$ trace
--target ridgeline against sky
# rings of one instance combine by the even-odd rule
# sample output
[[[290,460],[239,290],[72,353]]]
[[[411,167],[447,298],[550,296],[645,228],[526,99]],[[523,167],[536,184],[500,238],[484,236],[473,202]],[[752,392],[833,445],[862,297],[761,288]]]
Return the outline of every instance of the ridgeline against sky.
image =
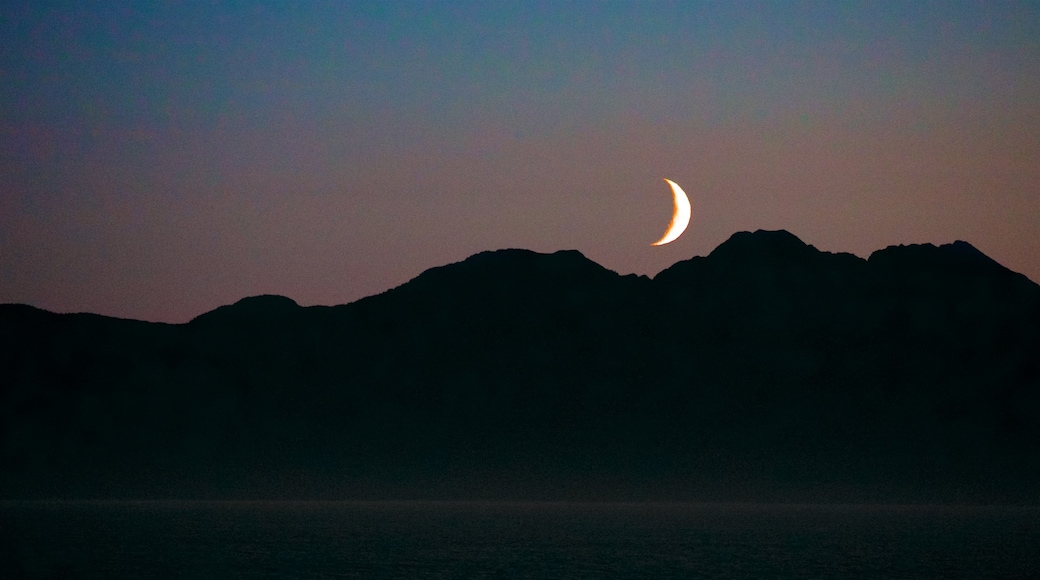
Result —
[[[734,231],[787,228],[815,245],[862,256],[888,244],[969,240],[1002,263],[1040,281],[1040,5],[1035,2],[492,2],[133,3],[14,0],[0,6],[0,301],[176,323],[246,295],[282,294],[304,304],[342,304],[402,283],[423,270],[491,248],[524,247],[545,253],[571,247],[618,273],[654,274],[679,259],[708,252]],[[693,221],[683,238],[665,248],[649,248],[667,223],[671,205],[662,177],[676,180],[693,198]]]
[[[167,325],[81,314],[60,315],[21,305],[0,305],[0,498],[591,499],[841,502],[1038,502],[1040,470],[1040,286],[998,264],[966,242],[890,247],[863,258],[817,251],[786,231],[738,233],[707,256],[676,263],[653,278],[615,274],[573,250],[542,254],[520,249],[486,252],[428,271],[395,289],[342,306],[302,308],[284,296],[254,296],[203,314],[184,325]]]

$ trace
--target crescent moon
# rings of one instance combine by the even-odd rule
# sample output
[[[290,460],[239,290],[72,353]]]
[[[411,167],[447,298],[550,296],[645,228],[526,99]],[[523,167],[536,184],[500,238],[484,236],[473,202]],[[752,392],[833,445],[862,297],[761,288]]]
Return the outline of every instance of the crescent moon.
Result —
[[[672,219],[665,233],[661,239],[651,245],[655,246],[660,246],[671,242],[678,238],[686,229],[691,218],[691,205],[687,196],[678,184],[668,179],[663,179],[671,187],[674,199],[674,211]]]

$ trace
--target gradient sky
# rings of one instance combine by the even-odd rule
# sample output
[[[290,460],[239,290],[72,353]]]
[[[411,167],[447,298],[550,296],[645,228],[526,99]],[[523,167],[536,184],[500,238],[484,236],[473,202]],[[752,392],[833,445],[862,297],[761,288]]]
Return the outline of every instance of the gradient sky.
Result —
[[[822,250],[867,254],[890,244],[967,241],[1006,266],[1040,282],[1040,3],[990,2],[647,2],[194,2],[5,2],[0,5],[0,302],[25,303],[60,312],[82,311],[175,323],[252,294],[281,293],[304,305],[346,303],[400,284],[428,269],[486,250],[517,246],[543,252],[573,248],[618,273],[654,274],[677,261],[705,254],[738,230],[786,229]],[[668,246],[650,247],[670,222],[671,196],[662,176],[677,181],[691,197],[694,216],[687,234]]]

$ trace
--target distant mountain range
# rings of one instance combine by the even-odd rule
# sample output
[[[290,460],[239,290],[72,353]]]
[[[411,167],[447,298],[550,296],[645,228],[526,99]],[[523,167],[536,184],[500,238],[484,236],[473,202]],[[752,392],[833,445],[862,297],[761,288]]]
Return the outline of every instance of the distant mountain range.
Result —
[[[992,261],[969,244],[891,246],[864,258],[818,251],[786,231],[738,232],[707,256],[676,263],[653,278],[612,273],[573,250],[544,254],[523,250],[486,251],[454,264],[431,269],[398,288],[342,306],[305,308],[279,295],[247,298],[176,326],[84,314],[56,314],[23,305],[0,305],[0,498],[363,498],[975,502],[1040,503],[1040,286]]]

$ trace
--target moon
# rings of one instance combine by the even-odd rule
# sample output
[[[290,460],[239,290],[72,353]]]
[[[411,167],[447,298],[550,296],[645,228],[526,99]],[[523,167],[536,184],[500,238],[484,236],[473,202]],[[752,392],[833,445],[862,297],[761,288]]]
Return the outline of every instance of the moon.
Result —
[[[674,199],[674,211],[672,219],[665,233],[661,239],[651,245],[655,246],[660,246],[671,242],[678,238],[686,229],[691,218],[691,204],[686,194],[678,184],[668,179],[663,179],[671,187]]]

